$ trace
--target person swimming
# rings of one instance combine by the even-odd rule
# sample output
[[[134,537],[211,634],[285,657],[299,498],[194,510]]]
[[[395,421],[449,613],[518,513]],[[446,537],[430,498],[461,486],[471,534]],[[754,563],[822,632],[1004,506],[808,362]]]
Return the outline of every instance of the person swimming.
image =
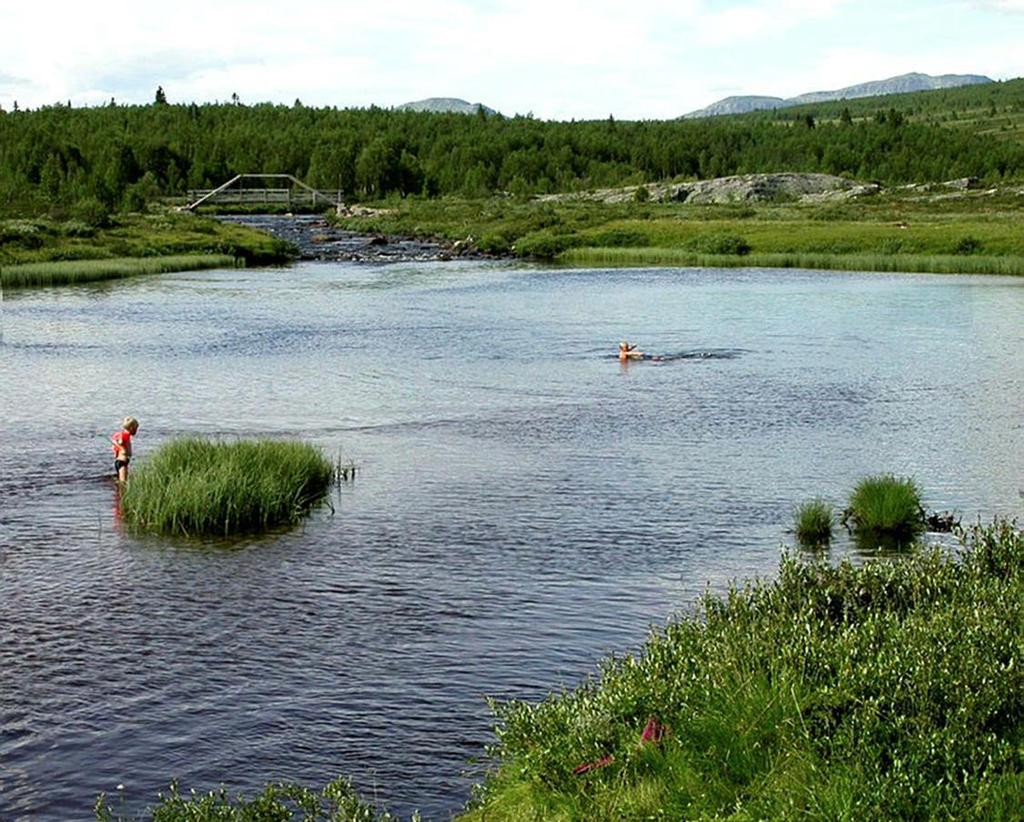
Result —
[[[631,345],[626,341],[619,342],[618,359],[623,362],[630,360],[641,360],[645,358],[643,352],[639,351],[636,344]]]

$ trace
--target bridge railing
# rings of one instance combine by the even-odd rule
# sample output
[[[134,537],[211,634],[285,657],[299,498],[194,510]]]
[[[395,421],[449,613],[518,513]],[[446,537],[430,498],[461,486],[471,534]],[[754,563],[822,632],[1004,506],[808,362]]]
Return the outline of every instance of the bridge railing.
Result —
[[[284,205],[288,207],[331,205],[340,207],[342,200],[342,191],[325,192],[315,189],[289,174],[246,174],[238,174],[217,188],[206,190],[193,190],[188,192],[189,203],[181,207],[186,210],[193,210],[205,203],[213,203],[237,205]],[[243,183],[252,180],[266,181],[270,180],[290,182],[289,187],[244,187]]]
[[[287,188],[237,188],[219,192],[216,197],[206,201],[236,205],[241,204],[334,205],[341,199],[342,191],[318,191],[312,192]],[[208,197],[215,189],[189,190],[186,195],[190,203]]]

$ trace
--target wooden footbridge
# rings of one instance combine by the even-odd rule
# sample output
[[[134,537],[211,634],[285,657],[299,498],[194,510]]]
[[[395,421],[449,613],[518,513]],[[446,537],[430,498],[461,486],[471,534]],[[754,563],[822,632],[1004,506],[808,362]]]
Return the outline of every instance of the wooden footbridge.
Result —
[[[188,195],[188,204],[181,206],[181,210],[193,211],[201,205],[215,205],[282,206],[288,208],[315,208],[319,206],[341,206],[343,194],[339,191],[326,192],[315,189],[290,174],[262,174],[246,173],[236,175],[221,186],[208,190],[189,190]],[[273,180],[279,187],[271,187],[265,184]],[[263,182],[262,186],[254,186],[254,182]]]

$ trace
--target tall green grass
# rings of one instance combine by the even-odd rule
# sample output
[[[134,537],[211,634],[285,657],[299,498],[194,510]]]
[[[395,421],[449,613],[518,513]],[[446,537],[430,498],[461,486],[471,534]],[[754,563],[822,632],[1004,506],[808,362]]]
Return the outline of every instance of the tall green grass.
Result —
[[[797,539],[801,545],[812,548],[824,546],[830,542],[835,519],[834,511],[831,505],[823,499],[817,498],[801,503],[794,514],[795,524],[794,529]]]
[[[235,266],[235,258],[224,254],[189,254],[160,257],[53,261],[7,266],[0,269],[0,283],[5,288],[15,289],[32,287],[69,285],[163,273]]]
[[[921,502],[920,490],[912,479],[883,474],[863,478],[855,487],[850,497],[846,518],[856,531],[867,535],[880,535],[906,540],[912,539],[924,531],[925,515]]]
[[[556,261],[575,266],[671,266],[713,268],[788,268],[907,273],[1024,275],[1024,256],[944,255],[864,253],[761,253],[755,252],[743,255],[706,254],[679,248],[613,248],[573,248],[557,254]]]
[[[184,536],[217,536],[264,531],[278,526],[296,523],[326,494],[334,478],[335,466],[314,446],[304,443],[261,440],[226,442],[197,438],[182,438],[167,443],[131,473],[121,499],[122,518],[126,523],[145,531]]]
[[[1024,532],[1003,522],[968,532],[959,558],[936,548],[856,566],[782,558],[778,580],[733,588],[725,597],[706,596],[698,613],[654,633],[638,655],[606,659],[596,677],[536,704],[520,701],[496,704],[497,742],[488,752],[491,768],[463,822],[514,820],[766,819],[781,820],[944,819],[1020,819],[1024,770]],[[669,728],[662,743],[641,743],[641,731],[652,716]],[[580,764],[607,762],[580,774]]]

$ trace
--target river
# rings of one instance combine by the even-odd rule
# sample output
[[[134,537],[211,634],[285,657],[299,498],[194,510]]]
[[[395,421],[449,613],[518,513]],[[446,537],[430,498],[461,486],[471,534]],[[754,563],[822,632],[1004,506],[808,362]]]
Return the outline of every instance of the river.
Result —
[[[650,627],[687,610],[705,588],[774,574],[796,504],[819,494],[840,506],[859,477],[885,471],[917,478],[928,509],[957,511],[967,522],[1022,514],[1024,478],[1024,279],[748,270],[549,270],[506,263],[459,261],[386,266],[312,262],[281,270],[231,270],[150,277],[93,286],[6,294],[0,332],[0,820],[87,820],[100,790],[139,814],[174,777],[186,788],[253,792],[270,780],[297,780],[316,787],[341,774],[396,812],[444,820],[466,802],[492,729],[485,697],[538,699],[593,672],[602,655],[638,649]],[[131,536],[118,525],[107,437],[126,413],[139,417],[138,460],[178,434],[301,438],[356,464],[358,472],[298,529],[261,538],[208,544]],[[613,353],[623,337],[668,360],[619,364]],[[864,558],[841,536],[829,556]]]

